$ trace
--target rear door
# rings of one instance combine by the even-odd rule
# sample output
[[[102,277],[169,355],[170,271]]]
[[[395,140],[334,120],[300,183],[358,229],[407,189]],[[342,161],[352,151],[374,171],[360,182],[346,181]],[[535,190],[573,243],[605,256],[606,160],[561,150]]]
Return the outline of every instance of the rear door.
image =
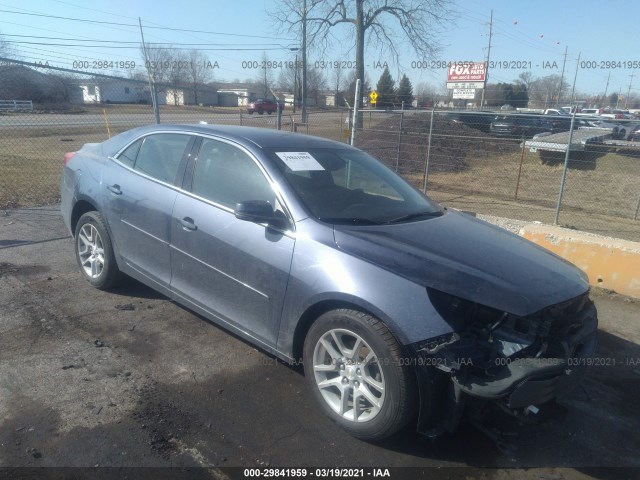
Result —
[[[171,272],[169,243],[170,237],[171,215],[177,193],[175,186],[177,181],[181,183],[189,149],[196,138],[188,134],[170,133],[157,133],[148,135],[135,141],[119,154],[115,160],[110,160],[103,173],[102,186],[106,219],[112,232],[120,267],[126,272],[151,281],[160,289],[169,290]]]
[[[295,241],[292,232],[237,219],[233,213],[236,203],[249,200],[265,200],[286,214],[286,209],[274,191],[268,178],[253,156],[239,146],[218,139],[204,138],[193,167],[192,181],[185,187],[191,192],[179,192],[176,199],[171,226],[172,291],[208,315],[229,323],[268,345],[275,346],[281,311],[289,274]]]

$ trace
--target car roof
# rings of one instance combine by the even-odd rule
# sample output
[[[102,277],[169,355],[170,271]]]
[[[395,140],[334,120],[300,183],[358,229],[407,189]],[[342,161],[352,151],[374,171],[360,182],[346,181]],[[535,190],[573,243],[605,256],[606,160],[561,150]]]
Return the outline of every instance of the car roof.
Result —
[[[310,148],[332,148],[353,149],[348,145],[343,143],[308,135],[264,128],[205,124],[158,124],[136,128],[104,142],[105,150],[108,154],[113,154],[132,140],[144,135],[156,132],[185,132],[197,134],[219,136],[238,143],[248,147],[256,146],[260,148],[267,148],[280,147],[290,149],[299,149],[303,151]],[[121,137],[120,141],[116,141],[117,137]]]

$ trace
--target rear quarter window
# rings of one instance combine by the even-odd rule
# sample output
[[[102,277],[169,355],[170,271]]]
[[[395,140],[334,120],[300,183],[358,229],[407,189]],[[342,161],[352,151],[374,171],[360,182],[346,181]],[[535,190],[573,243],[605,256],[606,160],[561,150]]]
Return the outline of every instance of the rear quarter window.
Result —
[[[138,171],[156,179],[168,183],[174,183],[184,151],[190,139],[189,135],[184,134],[164,133],[145,136],[139,148],[133,169]]]

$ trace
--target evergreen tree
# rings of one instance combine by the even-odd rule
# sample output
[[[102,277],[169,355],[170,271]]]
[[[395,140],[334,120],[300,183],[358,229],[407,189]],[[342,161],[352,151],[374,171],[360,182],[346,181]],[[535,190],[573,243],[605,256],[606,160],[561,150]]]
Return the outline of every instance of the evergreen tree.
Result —
[[[392,77],[387,67],[386,66],[377,83],[376,90],[378,94],[377,103],[377,107],[382,108],[393,107],[393,103],[395,99],[395,81]]]
[[[414,98],[413,93],[413,88],[411,83],[406,74],[403,74],[396,92],[397,103],[400,105],[404,102],[405,109],[406,108],[410,107]]]

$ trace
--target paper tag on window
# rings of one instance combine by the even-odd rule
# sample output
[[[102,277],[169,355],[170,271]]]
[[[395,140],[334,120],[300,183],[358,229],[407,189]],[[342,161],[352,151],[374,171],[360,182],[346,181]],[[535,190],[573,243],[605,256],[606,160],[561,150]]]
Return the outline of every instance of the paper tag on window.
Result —
[[[284,161],[288,168],[294,171],[313,171],[324,170],[321,164],[308,152],[276,152],[276,155]]]

